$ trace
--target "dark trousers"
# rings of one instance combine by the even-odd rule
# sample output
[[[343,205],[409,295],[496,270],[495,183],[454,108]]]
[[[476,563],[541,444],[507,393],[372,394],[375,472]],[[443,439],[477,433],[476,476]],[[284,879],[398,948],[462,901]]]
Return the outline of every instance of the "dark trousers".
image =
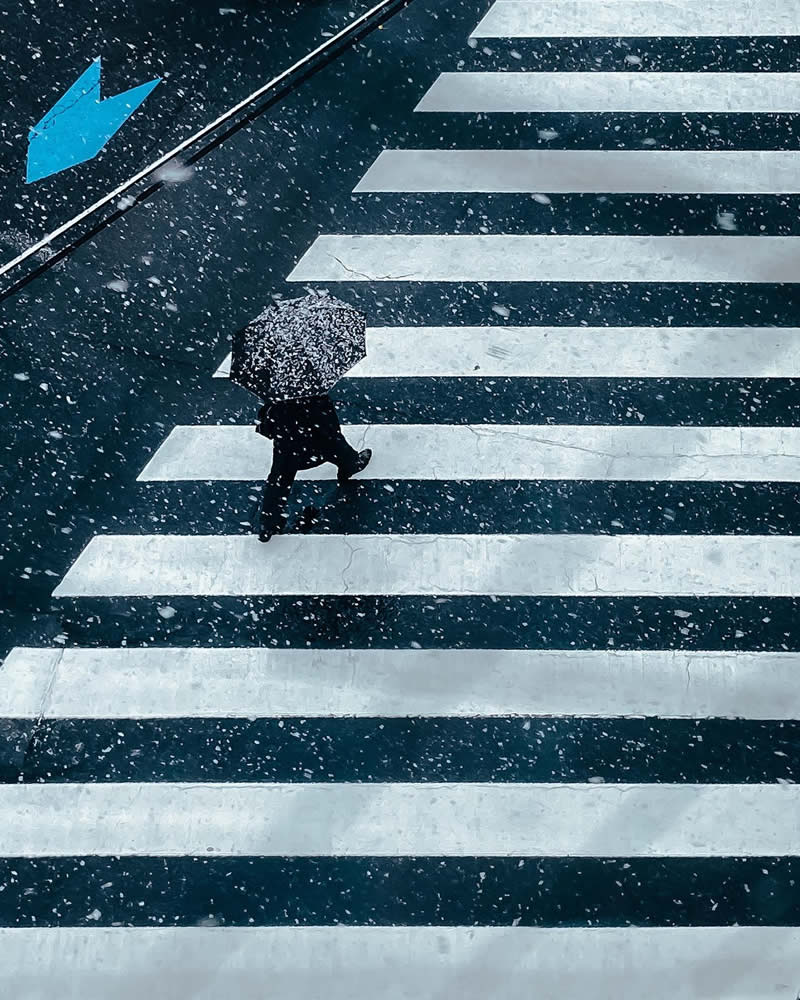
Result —
[[[286,509],[292,484],[301,468],[298,458],[291,450],[276,446],[273,453],[273,463],[264,487],[261,505],[259,531],[264,534],[276,534],[283,528],[286,522]],[[348,473],[354,469],[360,452],[350,446],[339,431],[324,448],[320,457],[323,462],[329,462],[336,465],[341,472]]]

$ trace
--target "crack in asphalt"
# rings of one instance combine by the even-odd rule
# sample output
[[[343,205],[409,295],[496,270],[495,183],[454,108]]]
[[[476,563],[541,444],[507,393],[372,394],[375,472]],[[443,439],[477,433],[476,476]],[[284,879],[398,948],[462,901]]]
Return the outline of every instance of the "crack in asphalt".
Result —
[[[356,554],[362,550],[362,548],[350,542],[349,536],[342,536],[346,547],[350,554],[348,562],[342,569],[341,574],[341,578],[343,586],[343,591],[345,595],[350,595],[350,586],[347,579],[347,574],[351,568]]]
[[[50,128],[52,123],[73,109],[82,100],[96,91],[97,104],[101,103],[101,95],[100,82],[96,86],[92,86],[87,90],[82,91],[73,101],[61,107],[54,107],[43,116],[36,125],[31,127],[29,131],[29,135],[41,135],[46,129]],[[63,98],[56,103],[61,106]]]
[[[48,681],[42,694],[36,721],[36,728],[42,723],[52,700],[52,696],[58,673],[61,667],[65,652],[65,647],[58,648],[58,655],[55,661],[48,677]]]
[[[370,275],[356,270],[346,265],[340,258],[333,254],[328,255],[333,259],[348,273],[365,279],[369,281],[379,281],[384,280],[395,281],[402,280],[413,277],[416,272],[410,272],[406,274],[396,275],[387,274],[381,275]]]

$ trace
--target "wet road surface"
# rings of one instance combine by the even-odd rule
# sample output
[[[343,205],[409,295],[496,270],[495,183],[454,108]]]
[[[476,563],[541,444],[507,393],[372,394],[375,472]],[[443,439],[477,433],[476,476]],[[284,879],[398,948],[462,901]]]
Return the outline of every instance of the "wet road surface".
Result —
[[[10,651],[0,669],[2,730],[0,953],[15,996],[134,997],[262,996],[265,979],[284,997],[418,997],[775,998],[795,995],[800,964],[798,740],[798,351],[796,256],[799,21],[789,4],[710,6],[706,38],[689,10],[671,5],[594,4],[577,26],[568,4],[498,1],[412,6],[164,190],[5,303],[12,432],[5,611]],[[346,434],[376,450],[372,465],[341,490],[325,470],[296,484],[288,533],[261,547],[250,529],[270,445],[250,432],[255,403],[225,377],[230,334],[276,293],[296,294],[321,286],[367,311],[369,356],[335,392]],[[310,529],[296,515],[310,502],[322,509]]]

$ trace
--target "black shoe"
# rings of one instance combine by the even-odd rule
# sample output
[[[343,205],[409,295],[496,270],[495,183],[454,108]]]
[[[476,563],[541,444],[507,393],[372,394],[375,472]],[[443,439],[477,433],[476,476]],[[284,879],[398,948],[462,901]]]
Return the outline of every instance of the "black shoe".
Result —
[[[258,519],[258,537],[260,542],[268,542],[275,535],[281,534],[286,526],[287,518],[283,515],[276,516],[273,512],[267,512],[266,517],[263,511]]]
[[[281,526],[273,524],[265,523],[259,527],[258,535],[259,541],[265,543],[271,540],[274,535],[281,533]]]
[[[371,460],[372,454],[372,450],[368,448],[361,451],[358,455],[353,467],[347,470],[340,469],[337,478],[339,483],[342,484],[358,473],[364,470]]]

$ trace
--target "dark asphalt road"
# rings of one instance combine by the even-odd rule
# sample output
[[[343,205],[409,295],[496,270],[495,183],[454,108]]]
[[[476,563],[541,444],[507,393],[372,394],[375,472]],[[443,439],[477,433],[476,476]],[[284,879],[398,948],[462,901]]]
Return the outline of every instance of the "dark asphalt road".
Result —
[[[195,3],[184,0],[139,0],[135,3],[103,3],[84,0],[58,5],[35,0],[0,9],[0,94],[9,95],[2,114],[4,138],[0,145],[0,263],[9,259],[219,115],[372,6],[367,0],[230,0]],[[157,77],[162,81],[95,160],[31,184],[24,183],[28,131],[98,56],[102,58],[102,95],[106,98]]]

